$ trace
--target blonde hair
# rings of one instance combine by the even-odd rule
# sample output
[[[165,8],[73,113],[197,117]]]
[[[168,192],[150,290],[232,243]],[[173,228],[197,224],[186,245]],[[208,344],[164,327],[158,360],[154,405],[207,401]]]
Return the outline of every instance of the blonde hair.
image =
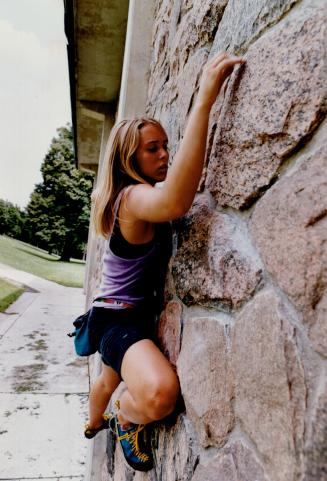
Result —
[[[120,191],[125,187],[132,184],[145,183],[145,181],[136,170],[135,159],[135,153],[139,145],[140,139],[140,129],[148,124],[153,124],[163,128],[159,122],[149,117],[141,117],[133,119],[125,119],[115,124],[110,133],[107,145],[102,167],[98,175],[97,186],[92,195],[93,211],[93,226],[97,234],[107,237],[111,232],[113,227],[114,211],[114,207],[115,201]]]

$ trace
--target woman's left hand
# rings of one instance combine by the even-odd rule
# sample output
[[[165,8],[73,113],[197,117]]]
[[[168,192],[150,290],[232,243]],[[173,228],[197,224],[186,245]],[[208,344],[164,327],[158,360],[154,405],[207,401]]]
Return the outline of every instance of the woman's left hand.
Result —
[[[200,87],[196,102],[197,103],[211,108],[217,97],[223,84],[233,71],[235,65],[246,63],[244,58],[231,55],[226,52],[220,52],[204,65],[200,82]]]

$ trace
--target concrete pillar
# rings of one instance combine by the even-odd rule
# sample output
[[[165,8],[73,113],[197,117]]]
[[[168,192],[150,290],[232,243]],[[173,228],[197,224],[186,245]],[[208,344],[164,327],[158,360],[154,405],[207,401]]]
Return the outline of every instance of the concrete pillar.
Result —
[[[132,117],[145,114],[148,86],[148,78],[151,50],[152,33],[155,5],[155,0],[130,0],[125,48],[121,86],[118,113],[118,120],[128,117]]]

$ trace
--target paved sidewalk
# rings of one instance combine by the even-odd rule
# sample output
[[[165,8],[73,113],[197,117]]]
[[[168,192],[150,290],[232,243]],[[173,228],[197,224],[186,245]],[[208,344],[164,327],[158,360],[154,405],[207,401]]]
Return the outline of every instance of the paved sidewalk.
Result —
[[[79,481],[84,480],[89,446],[87,440],[83,436],[83,427],[87,414],[87,396],[89,388],[89,375],[87,358],[78,358],[74,352],[73,341],[65,334],[72,330],[72,320],[84,311],[84,299],[82,289],[65,287],[4,265],[0,263],[0,277],[19,282],[29,287],[29,292],[25,292],[5,313],[0,314],[0,480],[20,480],[37,479],[57,481],[72,479]]]

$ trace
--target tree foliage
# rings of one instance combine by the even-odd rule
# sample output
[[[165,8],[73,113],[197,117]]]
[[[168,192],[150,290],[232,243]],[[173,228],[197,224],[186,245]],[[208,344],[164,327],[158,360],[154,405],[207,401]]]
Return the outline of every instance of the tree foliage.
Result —
[[[5,234],[12,237],[24,240],[26,213],[16,205],[12,204],[11,202],[0,199],[0,233],[1,235]]]
[[[45,157],[41,167],[43,181],[36,185],[27,208],[28,223],[32,238],[38,246],[60,255],[62,260],[68,261],[71,257],[82,257],[87,240],[90,210],[90,197],[92,189],[93,174],[81,171],[75,168],[75,162],[72,130],[68,127],[62,127],[57,130],[58,135],[52,140],[49,150]]]

